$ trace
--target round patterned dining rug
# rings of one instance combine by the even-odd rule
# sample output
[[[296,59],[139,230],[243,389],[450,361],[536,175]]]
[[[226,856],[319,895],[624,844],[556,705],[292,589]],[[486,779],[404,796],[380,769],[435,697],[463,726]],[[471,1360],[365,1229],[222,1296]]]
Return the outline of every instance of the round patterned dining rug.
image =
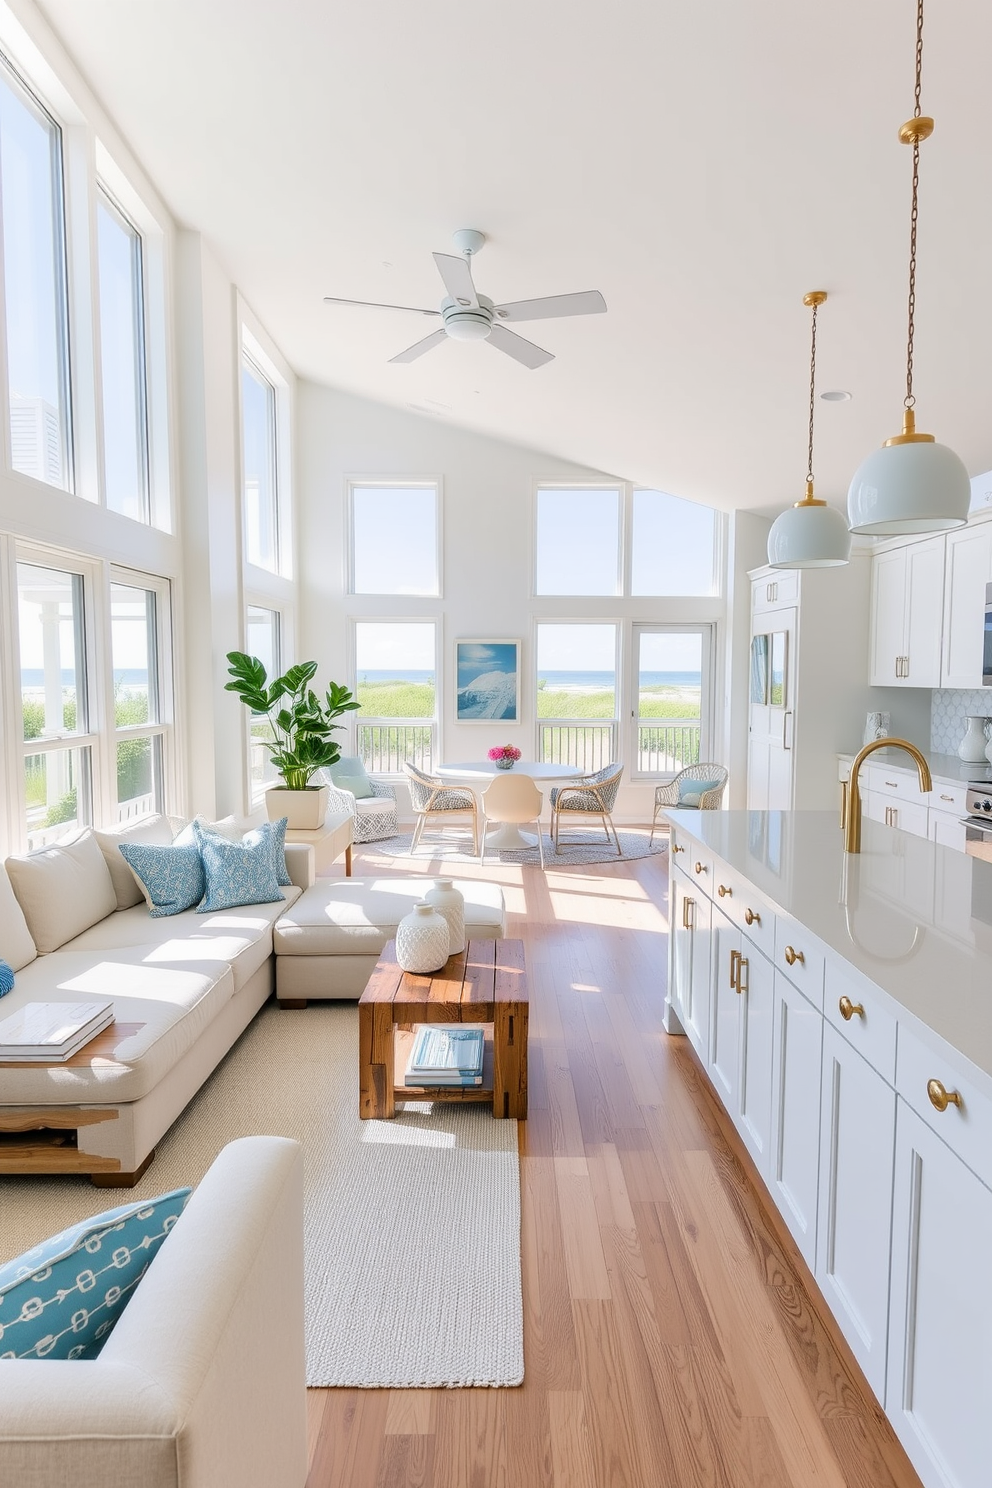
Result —
[[[607,841],[604,833],[571,832],[562,836],[560,852],[556,853],[549,832],[543,832],[545,867],[558,867],[635,859],[667,851],[667,837],[657,837],[652,845],[647,833],[619,830],[618,835],[622,852],[618,855],[615,845]],[[417,861],[453,859],[477,859],[469,833],[450,829],[443,834],[425,834],[415,853],[411,852],[413,833],[406,833],[384,841],[363,845],[363,856],[367,859],[376,853],[386,858],[410,857]],[[502,863],[540,864],[539,850],[536,845],[522,850],[486,849],[486,860]]]

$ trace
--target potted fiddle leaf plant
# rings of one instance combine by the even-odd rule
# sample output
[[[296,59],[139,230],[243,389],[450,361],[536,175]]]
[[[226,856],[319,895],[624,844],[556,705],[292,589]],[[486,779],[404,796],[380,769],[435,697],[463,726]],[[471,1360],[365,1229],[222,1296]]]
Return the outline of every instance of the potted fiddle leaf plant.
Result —
[[[347,687],[331,681],[322,700],[309,686],[317,670],[317,661],[299,663],[269,683],[263,661],[244,652],[234,651],[227,654],[231,679],[225,688],[237,694],[253,715],[267,717],[273,738],[262,740],[283,783],[266,791],[266,810],[271,821],[287,816],[289,828],[315,830],[323,824],[329,796],[328,786],[311,784],[314,772],[337,762],[342,751],[331,735],[343,726],[333,720],[361,706]]]

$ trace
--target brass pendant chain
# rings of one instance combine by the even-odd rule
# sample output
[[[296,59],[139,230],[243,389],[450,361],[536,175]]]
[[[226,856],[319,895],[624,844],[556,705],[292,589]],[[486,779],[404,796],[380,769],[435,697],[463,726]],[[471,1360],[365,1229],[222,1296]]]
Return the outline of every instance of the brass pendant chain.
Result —
[[[919,169],[920,139],[927,137],[920,129],[911,127],[910,135],[913,151],[912,193],[909,272],[907,365],[905,407],[908,411],[914,408],[915,398],[913,391],[913,369],[915,325]],[[921,96],[923,45],[923,0],[917,0],[917,17],[915,67],[915,94],[914,121],[921,118]]]
[[[813,487],[814,396],[815,384],[816,338],[818,303],[815,299],[812,305],[811,347],[810,368],[810,389],[808,443],[807,496],[811,496]]]

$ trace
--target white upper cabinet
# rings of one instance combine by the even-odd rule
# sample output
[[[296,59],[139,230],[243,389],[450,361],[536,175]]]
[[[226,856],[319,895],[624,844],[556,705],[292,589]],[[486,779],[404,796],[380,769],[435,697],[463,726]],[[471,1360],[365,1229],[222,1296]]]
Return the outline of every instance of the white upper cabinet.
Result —
[[[945,539],[942,535],[876,553],[872,560],[871,633],[871,685],[935,688],[941,685],[941,638],[944,584]]]
[[[983,630],[986,586],[992,579],[992,522],[983,521],[946,535],[946,554],[943,617],[943,639],[940,683],[942,687],[976,689],[982,687],[983,657]]]

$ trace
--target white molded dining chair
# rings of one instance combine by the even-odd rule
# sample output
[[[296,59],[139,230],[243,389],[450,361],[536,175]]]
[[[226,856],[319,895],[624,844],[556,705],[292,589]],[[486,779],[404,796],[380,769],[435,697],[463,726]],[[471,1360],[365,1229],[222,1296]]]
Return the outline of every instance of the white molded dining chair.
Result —
[[[537,837],[541,867],[544,868],[543,838],[540,819],[543,806],[543,795],[529,776],[506,773],[495,776],[481,797],[483,814],[481,862],[485,863],[486,834],[490,823],[519,825],[534,822],[537,826]]]

